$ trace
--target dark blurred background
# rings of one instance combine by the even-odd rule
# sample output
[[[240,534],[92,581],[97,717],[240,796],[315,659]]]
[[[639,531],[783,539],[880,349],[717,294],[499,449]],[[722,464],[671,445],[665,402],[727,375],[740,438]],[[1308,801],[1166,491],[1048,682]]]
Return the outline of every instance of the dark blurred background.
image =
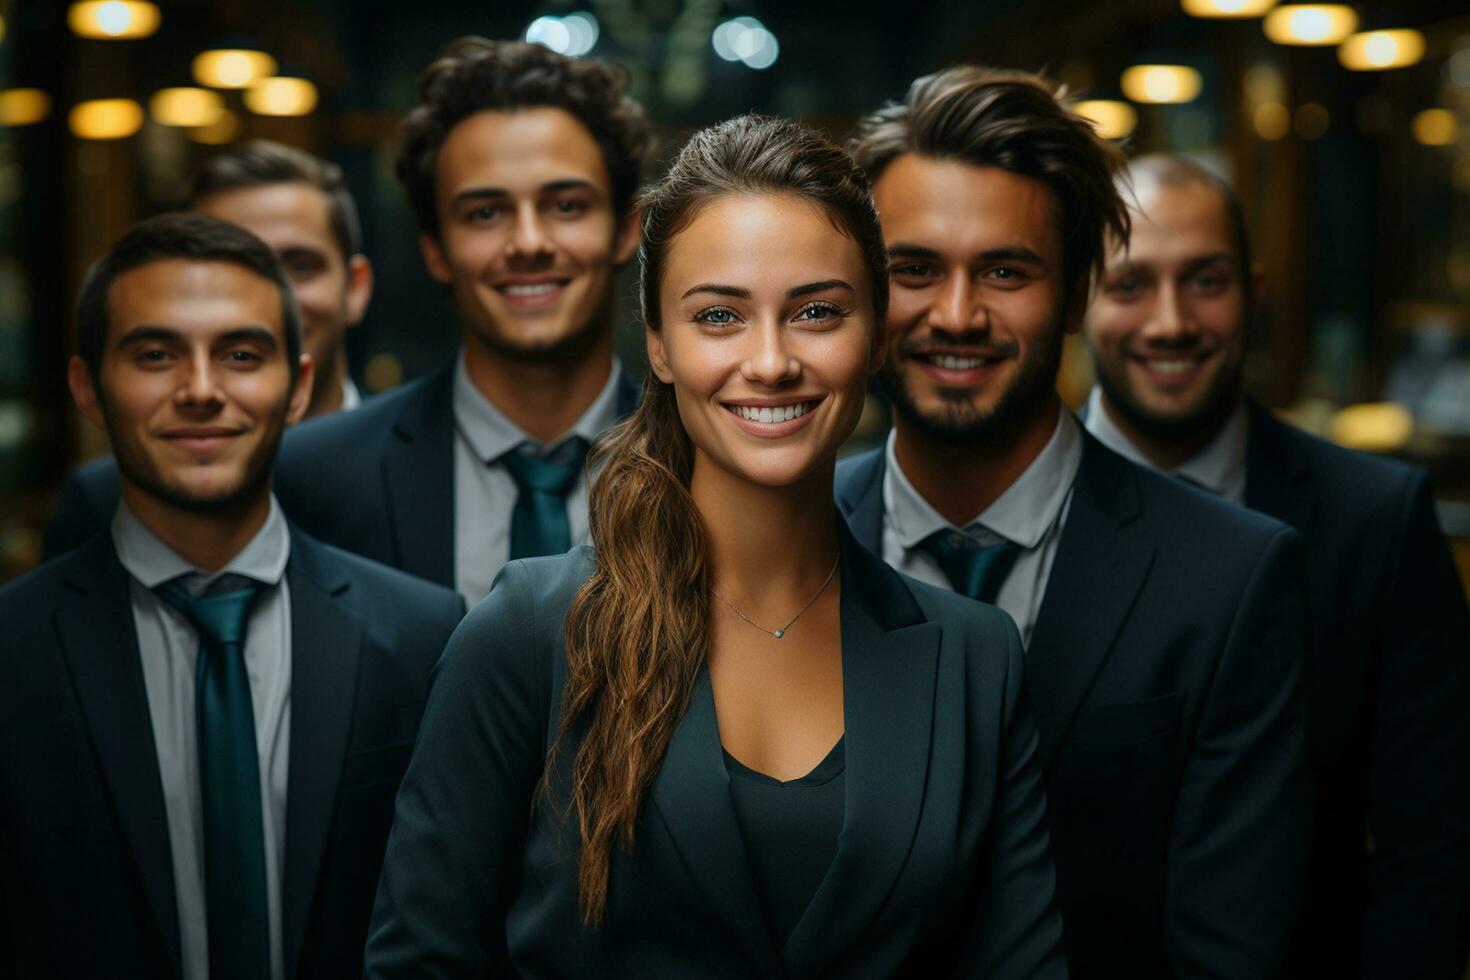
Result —
[[[39,530],[66,470],[107,446],[72,410],[64,379],[75,290],[86,265],[134,220],[174,206],[184,174],[221,145],[258,136],[297,145],[342,164],[357,200],[378,284],[366,321],[348,335],[352,372],[366,391],[382,391],[444,360],[457,333],[447,296],[424,275],[409,210],[391,174],[398,120],[415,99],[417,76],[449,39],[465,33],[537,40],[561,51],[614,60],[629,69],[634,92],[659,124],[664,160],[691,129],[750,108],[793,116],[842,138],[859,114],[900,95],[914,76],[962,61],[1045,71],[1061,81],[1129,152],[1190,152],[1234,181],[1245,203],[1268,288],[1248,373],[1256,394],[1303,426],[1350,445],[1409,458],[1430,468],[1463,571],[1470,570],[1470,19],[1463,2],[1366,3],[1290,15],[1258,0],[974,0],[964,3],[765,2],[718,0],[501,0],[170,0],[70,3],[65,0],[0,0],[0,581],[34,564],[39,554]],[[1078,404],[1092,382],[1086,356],[1071,348],[1060,381],[1065,398]],[[622,291],[622,348],[634,365],[641,356],[631,290]],[[248,78],[253,66],[269,79],[242,90],[224,87],[235,69]],[[1395,32],[1312,46],[1286,42],[1381,30]],[[247,55],[195,59],[220,49],[264,52],[273,65]]]

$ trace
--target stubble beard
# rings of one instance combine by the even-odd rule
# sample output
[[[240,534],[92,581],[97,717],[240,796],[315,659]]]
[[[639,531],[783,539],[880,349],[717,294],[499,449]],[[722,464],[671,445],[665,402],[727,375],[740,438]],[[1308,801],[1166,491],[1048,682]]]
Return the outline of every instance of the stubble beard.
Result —
[[[1149,409],[1131,393],[1124,379],[1094,356],[1095,371],[1097,382],[1107,402],[1126,424],[1147,437],[1162,443],[1195,439],[1205,432],[1213,431],[1233,409],[1242,389],[1242,372],[1238,366],[1234,371],[1224,373],[1207,389],[1197,405],[1177,415],[1162,415]]]

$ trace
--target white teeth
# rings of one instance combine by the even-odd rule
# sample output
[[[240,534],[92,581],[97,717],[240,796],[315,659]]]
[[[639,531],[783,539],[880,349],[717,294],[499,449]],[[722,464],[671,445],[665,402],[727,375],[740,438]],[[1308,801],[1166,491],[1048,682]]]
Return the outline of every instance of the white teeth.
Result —
[[[940,368],[955,370],[964,370],[977,368],[986,363],[985,359],[977,357],[959,357],[947,355],[935,355],[930,359]]]
[[[505,293],[511,296],[527,297],[544,295],[560,288],[556,282],[545,282],[547,283],[508,285],[502,288]]]
[[[803,415],[812,408],[814,403],[809,402],[785,406],[769,407],[759,407],[738,405],[732,406],[738,415],[745,420],[767,424],[775,424],[789,421]]]
[[[1153,370],[1166,374],[1178,374],[1186,372],[1194,366],[1195,362],[1191,359],[1169,360],[1154,359],[1147,362]]]

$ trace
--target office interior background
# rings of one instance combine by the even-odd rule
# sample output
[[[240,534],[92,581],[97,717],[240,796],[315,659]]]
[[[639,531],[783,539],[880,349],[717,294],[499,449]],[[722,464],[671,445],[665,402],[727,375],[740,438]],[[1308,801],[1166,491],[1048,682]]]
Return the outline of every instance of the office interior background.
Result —
[[[860,114],[902,94],[912,77],[963,61],[1048,72],[1127,152],[1188,152],[1229,178],[1241,193],[1267,289],[1251,336],[1248,375],[1252,392],[1300,425],[1342,443],[1411,460],[1429,469],[1463,577],[1470,584],[1470,12],[1457,0],[1279,6],[1267,0],[988,0],[962,3],[813,0],[415,0],[0,0],[0,581],[39,561],[40,531],[65,473],[80,460],[108,451],[103,437],[77,417],[65,384],[74,296],[87,265],[132,222],[175,206],[186,174],[219,147],[250,138],[277,139],[341,163],[358,204],[378,283],[366,320],[348,335],[350,367],[366,393],[385,390],[433,368],[452,352],[458,331],[447,294],[423,273],[412,216],[391,172],[400,118],[415,99],[418,75],[449,39],[466,33],[538,41],[562,52],[617,61],[659,129],[662,161],[696,128],[748,109],[794,116],[841,139]],[[640,369],[642,341],[631,288],[619,292],[620,346],[626,363]],[[1079,405],[1092,381],[1086,352],[1069,346],[1059,384],[1068,402]],[[884,415],[876,402],[855,440],[875,439]]]

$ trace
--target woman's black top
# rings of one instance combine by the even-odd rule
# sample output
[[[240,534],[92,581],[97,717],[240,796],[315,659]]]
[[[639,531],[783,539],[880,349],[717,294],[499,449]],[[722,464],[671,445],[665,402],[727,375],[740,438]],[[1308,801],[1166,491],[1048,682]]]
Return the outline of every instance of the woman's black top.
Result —
[[[777,943],[784,945],[804,913],[835,856],[844,813],[845,771],[844,739],[840,738],[825,758],[807,775],[785,782],[746,767],[726,751],[724,755],[732,803],[746,851],[756,892]]]

